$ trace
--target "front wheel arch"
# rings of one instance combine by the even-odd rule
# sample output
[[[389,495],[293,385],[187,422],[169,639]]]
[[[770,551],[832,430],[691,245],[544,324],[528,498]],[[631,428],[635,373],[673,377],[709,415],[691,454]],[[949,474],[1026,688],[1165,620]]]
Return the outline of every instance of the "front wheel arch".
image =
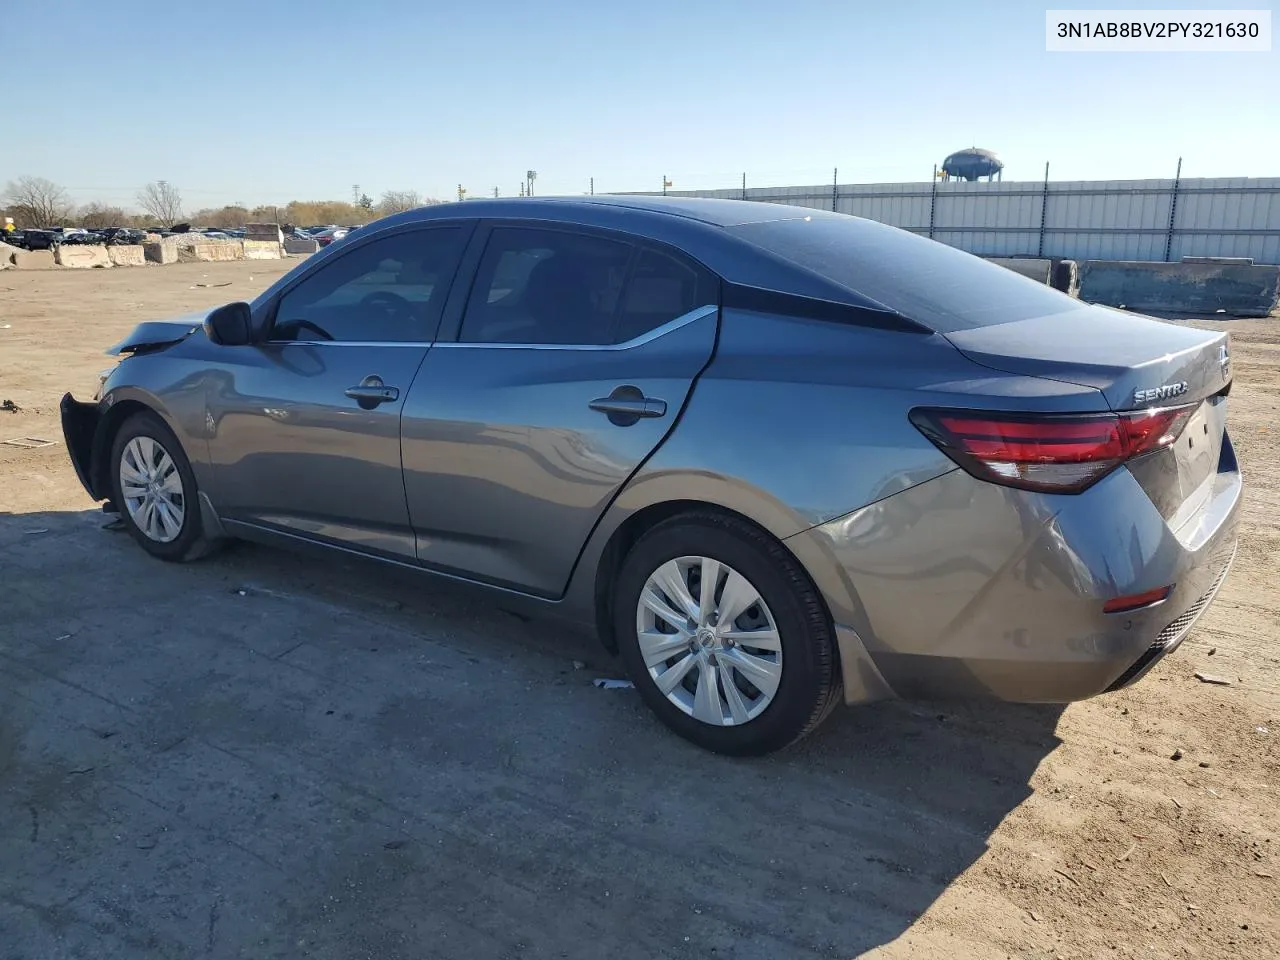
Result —
[[[110,499],[112,487],[111,476],[111,453],[117,433],[130,416],[144,411],[160,416],[155,409],[138,400],[126,399],[113,403],[101,417],[94,435],[91,460],[91,471],[94,489],[93,493],[101,499]]]
[[[107,492],[131,535],[153,557],[172,562],[185,562],[202,559],[219,549],[226,541],[220,525],[210,528],[204,503],[189,455],[176,432],[157,411],[143,403],[131,402],[131,408],[119,414],[119,420],[111,430],[109,445],[102,459],[106,470]],[[175,470],[181,475],[184,512],[181,531],[172,539],[161,541],[151,538],[138,527],[136,516],[130,515],[120,493],[118,465],[121,454],[120,443],[130,435],[151,437],[172,460]]]

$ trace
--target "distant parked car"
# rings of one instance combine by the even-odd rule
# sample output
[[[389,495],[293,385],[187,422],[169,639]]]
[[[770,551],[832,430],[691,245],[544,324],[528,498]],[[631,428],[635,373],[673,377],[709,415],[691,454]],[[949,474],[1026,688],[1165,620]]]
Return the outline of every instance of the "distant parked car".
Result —
[[[16,232],[15,239],[19,245],[28,250],[34,251],[52,249],[59,245],[63,239],[61,233],[52,229],[28,229]]]
[[[316,240],[320,247],[325,247],[336,241],[343,239],[351,231],[347,228],[343,227],[331,227],[312,235],[312,239]]]
[[[104,242],[109,245],[138,244],[145,242],[146,236],[143,232],[132,228],[116,227],[108,227],[97,232]]]
[[[102,244],[106,242],[105,238],[99,233],[78,229],[73,229],[64,233],[61,239],[62,245],[81,245]]]

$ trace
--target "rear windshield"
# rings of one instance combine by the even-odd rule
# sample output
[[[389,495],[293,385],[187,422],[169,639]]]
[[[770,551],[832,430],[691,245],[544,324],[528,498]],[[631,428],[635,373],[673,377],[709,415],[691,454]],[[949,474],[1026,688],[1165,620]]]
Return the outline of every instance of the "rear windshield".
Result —
[[[795,263],[941,333],[945,333],[1079,310],[1081,303],[1045,285],[948,246],[882,224],[854,218],[828,216],[748,223],[726,228],[728,232]]]

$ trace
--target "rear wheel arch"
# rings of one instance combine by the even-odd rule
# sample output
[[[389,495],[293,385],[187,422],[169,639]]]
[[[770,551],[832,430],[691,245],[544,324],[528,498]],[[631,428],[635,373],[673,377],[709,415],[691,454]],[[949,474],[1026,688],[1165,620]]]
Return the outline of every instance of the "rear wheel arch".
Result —
[[[621,560],[612,591],[621,605],[612,609],[620,656],[647,705],[674,732],[705,748],[733,755],[761,755],[795,742],[816,728],[843,699],[841,659],[830,612],[810,573],[785,543],[751,519],[714,505],[696,504],[693,510],[678,510],[644,531]],[[724,600],[737,611],[724,621],[718,591],[708,608],[706,585],[697,576],[699,566],[705,576],[711,562],[711,589],[724,582]],[[678,625],[679,613],[691,603],[702,611],[690,613],[687,629]],[[750,643],[763,622],[770,643]],[[658,676],[663,659],[674,685]],[[677,561],[681,557],[702,558],[701,563]],[[655,630],[654,612],[666,628]],[[736,576],[735,602],[728,600]],[[669,584],[684,583],[674,594]],[[696,693],[688,683],[696,677]],[[644,632],[637,643],[637,626]]]
[[[813,585],[813,577],[805,565],[783,540],[757,521],[738,511],[707,501],[685,499],[657,502],[644,507],[625,519],[611,535],[602,553],[596,568],[594,588],[594,610],[597,633],[603,645],[612,653],[618,653],[618,641],[614,629],[613,597],[616,580],[626,556],[645,534],[659,525],[681,516],[710,516],[744,524],[782,549],[800,568]],[[824,613],[830,623],[831,615],[823,598]],[[821,599],[821,593],[814,584],[815,591]]]

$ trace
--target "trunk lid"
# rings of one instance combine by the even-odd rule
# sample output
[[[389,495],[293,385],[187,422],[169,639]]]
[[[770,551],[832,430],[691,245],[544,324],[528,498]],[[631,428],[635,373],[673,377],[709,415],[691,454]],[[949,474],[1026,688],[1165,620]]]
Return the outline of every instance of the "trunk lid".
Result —
[[[1040,317],[949,332],[943,335],[969,359],[993,369],[1098,388],[1112,411],[1122,411],[1187,404],[1221,393],[1230,382],[1229,339],[1226,332],[1206,331],[1112,309],[1081,304],[1077,310]]]
[[[1202,330],[1107,308],[1083,305],[1077,310],[1046,316],[945,333],[950,342],[970,360],[992,369],[1097,388],[1112,411],[1121,412],[1160,407],[1191,406],[1195,411],[1173,444],[1126,465],[1167,520],[1189,521],[1205,498],[1223,459],[1227,400],[1225,395],[1231,379],[1229,334]]]

